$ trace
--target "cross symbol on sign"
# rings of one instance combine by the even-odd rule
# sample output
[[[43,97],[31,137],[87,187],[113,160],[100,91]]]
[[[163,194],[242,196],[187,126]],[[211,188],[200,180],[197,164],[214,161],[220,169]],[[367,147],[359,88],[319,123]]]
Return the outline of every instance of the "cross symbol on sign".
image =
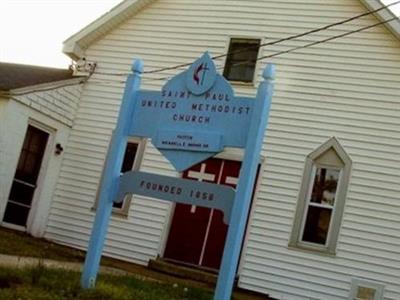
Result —
[[[210,181],[214,181],[215,179],[215,174],[207,173],[205,172],[206,168],[206,164],[204,163],[202,163],[199,172],[195,171],[189,171],[188,173],[188,177],[191,178],[196,179],[201,182],[204,180]],[[196,206],[192,204],[190,212],[194,214],[196,210]]]
[[[205,76],[206,76],[206,72],[210,69],[207,67],[207,63],[205,63],[205,65],[203,69],[202,79],[201,81],[201,85],[203,85]]]
[[[210,70],[207,66],[207,63],[202,63],[196,68],[195,69],[193,75],[193,79],[197,84],[198,85],[203,85],[206,74],[207,71]],[[201,78],[201,82],[200,79],[200,72],[202,73]]]
[[[235,177],[227,176],[225,180],[226,185],[227,184],[231,184],[236,186],[238,183],[239,178]]]

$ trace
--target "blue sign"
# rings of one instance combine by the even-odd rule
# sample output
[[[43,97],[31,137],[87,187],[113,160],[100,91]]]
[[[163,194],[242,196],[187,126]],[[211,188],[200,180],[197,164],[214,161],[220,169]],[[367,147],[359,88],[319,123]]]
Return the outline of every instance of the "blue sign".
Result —
[[[216,73],[215,65],[207,52],[186,71],[176,76],[165,84],[161,91],[139,91],[131,128],[129,135],[151,138],[153,143],[178,171],[182,171],[197,163],[215,155],[226,147],[237,147],[244,148],[247,140],[247,136],[253,111],[254,98],[240,97],[235,97],[231,86],[222,75]],[[187,143],[183,147],[183,142],[173,138],[169,144],[160,142],[160,137],[165,137],[165,130],[172,132],[188,132],[197,143],[203,143],[205,137],[209,137],[210,148],[202,147],[186,147]],[[219,135],[222,142],[217,141]]]
[[[113,133],[108,151],[99,192],[98,206],[83,270],[81,281],[83,288],[94,287],[106,234],[113,206],[113,201],[121,201],[128,192],[165,200],[220,209],[224,211],[224,219],[229,225],[222,262],[215,293],[214,300],[230,300],[245,229],[265,130],[268,120],[273,88],[274,69],[272,65],[267,66],[263,74],[264,79],[260,84],[255,98],[235,97],[231,86],[221,75],[217,74],[213,61],[207,52],[203,56],[194,62],[190,68],[167,82],[161,91],[140,91],[140,75],[143,71],[143,63],[139,60],[134,63],[132,69],[133,73],[128,77],[116,127]],[[178,171],[184,170],[197,163],[213,156],[227,146],[245,148],[245,153],[236,190],[223,186],[169,177],[141,172],[129,172],[120,177],[120,172],[128,136],[137,136],[150,138],[155,146],[168,158]]]
[[[123,201],[124,197],[128,194],[135,194],[174,202],[218,209],[224,211],[224,223],[229,224],[233,200],[235,196],[235,192],[233,188],[226,186],[191,180],[171,177],[136,171],[132,171],[123,174],[120,179],[119,189],[116,198],[114,202],[119,203]]]

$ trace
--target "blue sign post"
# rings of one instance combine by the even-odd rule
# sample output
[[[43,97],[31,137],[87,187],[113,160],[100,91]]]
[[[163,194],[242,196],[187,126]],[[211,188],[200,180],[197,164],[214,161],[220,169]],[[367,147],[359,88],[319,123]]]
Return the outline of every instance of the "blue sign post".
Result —
[[[238,264],[241,247],[251,200],[252,192],[257,171],[259,158],[265,130],[267,125],[272,97],[273,87],[273,82],[275,75],[275,69],[273,65],[268,65],[264,71],[263,76],[265,80],[260,85],[256,96],[253,116],[249,131],[245,150],[245,154],[241,169],[234,202],[232,214],[229,227],[216,289],[214,297],[215,300],[229,300],[231,296],[233,284]]]
[[[124,153],[127,141],[130,119],[133,114],[135,97],[140,86],[140,75],[143,71],[143,64],[141,60],[136,60],[132,67],[133,74],[128,76],[124,94],[121,105],[118,119],[116,127],[112,135],[107,155],[103,172],[102,181],[100,185],[98,205],[88,249],[85,260],[81,282],[82,288],[90,288],[95,286],[99,266],[103,247],[110,217],[112,211],[113,201],[116,196],[118,188],[121,167]]]
[[[265,70],[263,76],[265,80],[260,84],[256,98],[235,97],[231,85],[217,71],[211,58],[207,52],[194,62],[188,70],[176,76],[166,83],[160,92],[140,90],[140,74],[143,70],[142,61],[136,61],[132,69],[133,73],[128,78],[116,128],[113,133],[106,161],[99,194],[99,203],[86,256],[81,283],[84,288],[94,287],[113,203],[123,201],[125,194],[137,194],[170,201],[214,208],[224,211],[224,222],[230,223],[214,300],[226,300],[230,299],[244,232],[264,134],[268,118],[273,88],[274,68],[271,64]],[[120,175],[120,170],[128,136],[149,137],[153,143],[179,172],[220,152],[226,147],[246,148],[236,192],[228,187],[141,172],[130,172]]]

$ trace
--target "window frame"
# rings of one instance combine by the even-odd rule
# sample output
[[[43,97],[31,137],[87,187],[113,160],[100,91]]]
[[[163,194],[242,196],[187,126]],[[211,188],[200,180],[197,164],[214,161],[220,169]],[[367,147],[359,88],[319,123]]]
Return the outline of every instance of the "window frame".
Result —
[[[299,240],[300,243],[311,246],[318,245],[314,243],[303,240],[304,236],[305,225],[307,220],[308,213],[310,206],[323,208],[327,209],[331,209],[331,214],[326,241],[324,245],[321,244],[322,247],[326,247],[328,245],[331,235],[331,231],[333,224],[333,217],[336,211],[336,200],[338,192],[341,187],[341,181],[342,173],[343,169],[341,168],[329,166],[322,164],[317,164],[313,163],[307,195],[305,199],[305,206],[303,215],[302,220],[302,224],[300,229]],[[314,185],[314,181],[316,173],[318,168],[338,170],[339,172],[338,182],[335,194],[335,201],[333,206],[323,205],[316,205],[311,203],[311,195]]]
[[[240,85],[254,85],[257,75],[259,66],[258,61],[258,60],[255,62],[253,75],[252,80],[247,81],[239,80],[231,80],[225,77],[226,70],[227,68],[227,64],[229,60],[229,53],[232,45],[232,41],[238,41],[244,43],[247,41],[251,41],[258,42],[259,46],[263,43],[263,39],[259,37],[249,36],[231,36],[233,37],[228,37],[226,45],[226,51],[227,55],[226,55],[223,67],[223,71],[222,73],[225,79],[228,81],[233,84]],[[260,52],[260,47],[257,52],[256,60],[260,57],[261,50]]]
[[[374,289],[376,292],[374,298],[374,300],[382,300],[385,286],[383,284],[376,282],[368,280],[356,278],[352,278],[351,283],[351,287],[348,300],[363,300],[357,297],[358,288],[360,287],[364,287]]]
[[[137,171],[140,169],[143,159],[145,150],[147,143],[147,139],[143,138],[133,137],[129,137],[125,146],[124,157],[125,153],[128,143],[134,143],[138,145],[137,150],[133,164],[131,170]],[[112,216],[128,217],[130,207],[134,195],[130,194],[124,197],[123,203],[121,207],[114,207],[113,205],[112,212]],[[92,210],[96,210],[98,205],[99,191],[102,180],[100,179],[96,194],[95,203]],[[102,178],[104,170],[104,164],[103,169],[101,178]]]
[[[340,227],[342,220],[347,192],[350,178],[350,173],[352,161],[340,144],[335,138],[331,138],[307,156],[306,160],[296,208],[291,235],[289,241],[289,248],[308,250],[324,254],[335,255],[339,235]],[[324,245],[305,241],[303,241],[303,237],[307,215],[310,205],[310,194],[314,185],[314,179],[317,168],[322,168],[340,170],[333,208],[327,235],[326,241]],[[322,163],[315,161],[328,153],[332,149],[336,155],[343,163],[342,167],[332,163]]]

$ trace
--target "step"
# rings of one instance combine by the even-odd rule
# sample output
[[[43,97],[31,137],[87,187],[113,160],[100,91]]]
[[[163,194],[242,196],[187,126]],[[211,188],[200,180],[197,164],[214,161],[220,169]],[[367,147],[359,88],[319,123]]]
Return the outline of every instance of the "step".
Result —
[[[217,281],[217,273],[204,270],[197,267],[191,267],[177,263],[168,261],[163,259],[158,258],[156,259],[152,259],[149,261],[148,268],[157,271],[171,275],[181,278],[188,279],[209,284],[215,285]]]
[[[148,268],[155,271],[177,277],[185,279],[189,279],[195,281],[208,284],[214,286],[216,285],[218,275],[216,271],[204,269],[196,266],[192,266],[184,265],[181,263],[160,258],[149,260]],[[233,299],[242,300],[277,300],[268,297],[268,295],[261,294],[256,292],[246,290],[236,287],[234,291],[234,295]],[[234,286],[237,284],[236,280]]]

